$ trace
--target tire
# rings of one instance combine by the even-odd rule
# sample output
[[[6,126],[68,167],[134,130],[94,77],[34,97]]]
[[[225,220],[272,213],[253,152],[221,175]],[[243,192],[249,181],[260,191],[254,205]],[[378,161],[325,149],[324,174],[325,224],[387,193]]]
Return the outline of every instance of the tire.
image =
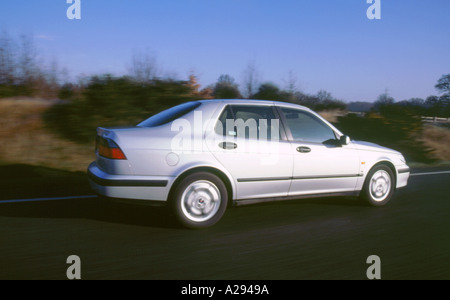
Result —
[[[171,208],[179,224],[187,228],[196,229],[209,227],[215,224],[221,219],[225,212],[227,207],[228,197],[227,188],[221,179],[215,175],[207,172],[192,173],[182,180],[176,187],[171,200]]]
[[[388,203],[391,199],[395,189],[395,179],[394,175],[392,171],[388,166],[384,165],[378,165],[371,169],[369,173],[364,184],[363,190],[361,191],[360,198],[365,201],[369,204],[373,206],[382,206]]]

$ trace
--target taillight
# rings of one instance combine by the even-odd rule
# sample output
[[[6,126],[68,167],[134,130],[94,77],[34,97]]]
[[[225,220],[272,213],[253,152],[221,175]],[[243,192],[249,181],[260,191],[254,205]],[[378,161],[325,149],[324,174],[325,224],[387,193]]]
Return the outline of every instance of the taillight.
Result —
[[[113,140],[97,136],[96,143],[96,152],[101,156],[106,158],[113,159],[126,160],[127,158],[126,157],[120,148]]]

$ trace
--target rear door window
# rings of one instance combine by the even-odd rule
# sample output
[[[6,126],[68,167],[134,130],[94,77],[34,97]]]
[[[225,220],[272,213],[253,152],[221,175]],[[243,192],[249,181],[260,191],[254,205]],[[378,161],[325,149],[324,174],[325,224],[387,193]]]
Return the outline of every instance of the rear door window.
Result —
[[[274,109],[270,106],[242,105],[229,105],[224,110],[219,118],[215,128],[216,133],[226,136],[234,136],[242,138],[263,140],[280,139],[279,119],[275,116]]]

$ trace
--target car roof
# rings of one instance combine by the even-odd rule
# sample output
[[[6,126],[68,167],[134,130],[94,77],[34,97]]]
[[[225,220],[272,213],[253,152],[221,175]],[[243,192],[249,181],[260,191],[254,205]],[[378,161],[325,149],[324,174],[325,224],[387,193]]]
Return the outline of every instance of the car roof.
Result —
[[[229,104],[250,105],[273,105],[289,107],[296,108],[301,108],[306,110],[310,110],[309,108],[304,106],[292,103],[280,101],[269,100],[247,99],[211,99],[209,100],[199,100],[196,102],[207,103],[214,103],[221,102],[225,104]]]

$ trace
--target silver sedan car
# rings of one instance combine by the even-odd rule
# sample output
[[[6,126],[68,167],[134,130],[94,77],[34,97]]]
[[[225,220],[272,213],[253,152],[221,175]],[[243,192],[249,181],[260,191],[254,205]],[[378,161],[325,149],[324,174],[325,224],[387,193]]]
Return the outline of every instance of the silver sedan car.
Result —
[[[410,172],[403,155],[394,150],[366,142],[352,140],[316,113],[305,107],[289,103],[257,100],[204,100],[184,103],[157,114],[133,127],[97,129],[96,160],[88,167],[88,175],[91,186],[99,194],[105,197],[132,200],[143,203],[168,205],[181,225],[191,228],[209,227],[221,219],[229,205],[315,197],[351,195],[356,196],[374,206],[380,206],[389,202],[395,190],[406,186]]]

